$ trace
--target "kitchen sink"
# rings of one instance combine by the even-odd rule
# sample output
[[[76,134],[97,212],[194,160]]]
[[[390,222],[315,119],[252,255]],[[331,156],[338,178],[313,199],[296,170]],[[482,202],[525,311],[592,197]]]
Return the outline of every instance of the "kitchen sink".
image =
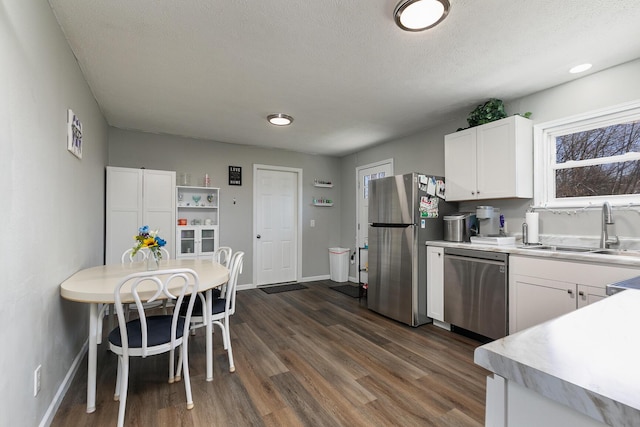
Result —
[[[538,245],[532,246],[520,246],[519,249],[536,250],[540,250],[556,252],[568,252],[589,254],[619,256],[640,257],[640,250],[618,249],[591,248],[551,245]]]
[[[590,253],[604,255],[623,256],[640,257],[640,251],[636,250],[618,249],[597,249],[590,251]]]
[[[594,248],[576,247],[567,246],[549,245],[539,245],[535,246],[521,246],[520,249],[537,250],[542,250],[562,252],[572,252],[583,253],[590,252],[594,250]]]

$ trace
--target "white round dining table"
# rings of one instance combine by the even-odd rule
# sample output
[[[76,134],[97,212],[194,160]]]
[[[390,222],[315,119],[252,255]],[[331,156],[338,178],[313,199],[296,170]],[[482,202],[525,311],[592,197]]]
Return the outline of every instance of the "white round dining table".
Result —
[[[88,359],[87,394],[87,413],[95,412],[97,356],[97,346],[100,341],[99,330],[100,321],[99,317],[100,309],[103,304],[113,304],[115,300],[114,291],[117,284],[126,276],[133,273],[147,271],[147,266],[146,262],[127,263],[97,266],[78,271],[60,284],[60,295],[67,300],[89,304],[89,336]],[[212,297],[212,289],[224,285],[229,280],[229,272],[227,268],[209,259],[176,259],[164,260],[160,262],[160,270],[187,268],[194,270],[199,276],[199,292],[205,292],[207,308],[204,313],[211,313]],[[210,321],[206,321],[206,379],[210,382],[213,378],[213,348],[212,326]],[[128,295],[123,294],[123,301],[133,301]]]

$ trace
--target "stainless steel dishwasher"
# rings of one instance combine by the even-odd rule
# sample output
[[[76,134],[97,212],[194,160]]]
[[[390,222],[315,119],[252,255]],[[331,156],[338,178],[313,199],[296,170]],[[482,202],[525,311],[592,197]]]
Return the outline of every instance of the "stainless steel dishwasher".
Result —
[[[508,254],[495,252],[453,248],[444,248],[444,321],[453,325],[495,340],[508,334]]]

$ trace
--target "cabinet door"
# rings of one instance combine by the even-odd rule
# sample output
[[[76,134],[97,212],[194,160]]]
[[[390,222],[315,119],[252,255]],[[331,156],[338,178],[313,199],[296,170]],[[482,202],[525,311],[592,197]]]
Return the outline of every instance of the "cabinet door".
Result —
[[[217,248],[218,244],[217,227],[210,227],[204,226],[199,228],[199,243],[200,241],[198,256],[203,257],[211,257]]]
[[[584,285],[578,285],[578,291],[577,308],[581,308],[588,305],[599,301],[607,297],[605,287],[599,287]]]
[[[477,127],[477,195],[479,199],[489,199],[513,196],[515,192],[515,172],[516,168],[515,151],[515,125],[513,120],[501,120]]]
[[[133,238],[143,221],[142,197],[143,193],[143,179],[142,170],[138,169],[111,167],[107,167],[106,207],[105,264],[120,264],[123,252],[133,247],[135,242]]]
[[[576,284],[561,282],[538,278],[514,275],[510,288],[511,295],[510,302],[513,315],[509,327],[509,332],[514,333],[570,312],[576,309]]]
[[[440,247],[433,247],[429,246],[427,249],[427,316],[439,321],[444,322],[444,249]]]
[[[445,136],[445,164],[446,198],[448,201],[465,200],[471,200],[477,198],[476,192],[477,188],[476,183],[476,129],[472,128]]]
[[[197,256],[198,246],[198,242],[197,227],[188,227],[180,226],[177,231],[177,241],[176,258],[192,258]]]
[[[176,222],[175,212],[175,172],[171,171],[144,170],[143,177],[143,224],[139,225],[147,225],[153,230],[158,230],[160,237],[163,237],[167,242],[166,248],[172,256],[175,252],[175,246],[170,236],[173,236]]]

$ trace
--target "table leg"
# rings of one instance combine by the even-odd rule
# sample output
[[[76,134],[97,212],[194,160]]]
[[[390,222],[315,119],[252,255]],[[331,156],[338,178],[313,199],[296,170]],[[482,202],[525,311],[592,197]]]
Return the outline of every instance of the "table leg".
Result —
[[[213,334],[211,321],[212,311],[212,296],[213,294],[211,288],[205,292],[206,308],[204,314],[205,325],[206,341],[206,381],[213,381]]]
[[[87,413],[91,413],[95,412],[96,388],[97,352],[98,320],[99,308],[97,303],[90,303],[89,324],[89,337],[88,360],[87,391]]]

